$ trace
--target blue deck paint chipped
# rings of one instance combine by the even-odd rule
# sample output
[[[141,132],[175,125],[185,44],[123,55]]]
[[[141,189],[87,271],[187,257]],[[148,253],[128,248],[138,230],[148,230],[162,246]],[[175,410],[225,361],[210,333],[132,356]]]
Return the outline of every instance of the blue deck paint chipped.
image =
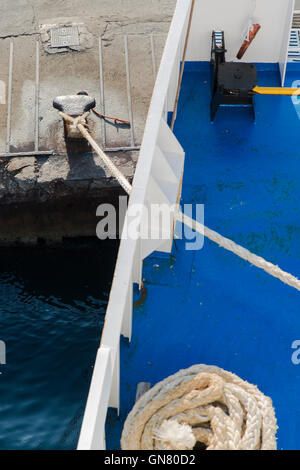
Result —
[[[172,259],[163,259],[154,254],[145,261],[143,275],[148,292],[145,303],[134,310],[133,335],[131,344],[124,340],[121,344],[121,409],[120,418],[110,409],[107,421],[107,445],[109,449],[118,449],[123,422],[134,404],[136,384],[141,381],[149,381],[153,385],[178,370],[196,363],[213,364],[233,372],[254,384],[273,399],[279,426],[278,449],[300,449],[300,367],[292,364],[292,342],[300,337],[300,293],[206,240],[203,249],[196,252],[186,251],[183,240],[175,242]],[[220,109],[213,125],[209,119],[210,86],[208,69],[186,72],[183,81],[175,133],[186,152],[186,160],[183,187],[183,203],[205,203],[205,224],[300,278],[300,120],[290,97],[256,96],[256,119],[255,125],[248,109]],[[259,86],[279,86],[279,74],[275,71],[259,71]],[[287,77],[286,87],[300,76],[292,71]]]

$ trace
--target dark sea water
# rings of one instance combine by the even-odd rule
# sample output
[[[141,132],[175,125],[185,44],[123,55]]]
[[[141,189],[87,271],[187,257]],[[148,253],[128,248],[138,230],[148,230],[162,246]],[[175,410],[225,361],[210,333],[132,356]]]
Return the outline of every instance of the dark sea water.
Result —
[[[100,340],[118,246],[98,244],[90,246],[63,249],[13,250],[0,251],[0,340],[5,341],[7,352],[6,364],[0,366],[0,449],[72,449],[76,448],[91,378],[95,357]]]

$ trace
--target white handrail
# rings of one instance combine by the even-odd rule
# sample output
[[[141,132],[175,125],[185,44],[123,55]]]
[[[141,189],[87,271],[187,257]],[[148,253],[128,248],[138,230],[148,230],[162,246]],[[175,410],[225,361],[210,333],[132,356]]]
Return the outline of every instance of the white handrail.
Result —
[[[173,112],[176,95],[180,67],[192,0],[178,0],[162,58],[148,114],[138,163],[135,174],[124,227],[130,224],[130,207],[137,204],[147,207],[151,204],[168,204],[171,208],[177,201],[184,161],[184,151],[166,123],[168,112]],[[120,334],[131,339],[132,315],[132,293],[133,283],[141,284],[142,266],[143,259],[155,250],[170,252],[172,244],[172,229],[169,239],[149,239],[145,240],[140,237],[136,240],[122,236],[101,340],[101,345],[96,358],[95,366],[78,444],[78,450],[90,449],[97,450],[105,449],[105,422],[108,406],[119,408],[119,390],[120,372],[119,358]],[[142,231],[143,218],[142,213],[137,221]],[[168,182],[168,197],[164,191],[164,182]],[[171,164],[176,160],[176,165]],[[170,185],[170,180],[175,183]]]

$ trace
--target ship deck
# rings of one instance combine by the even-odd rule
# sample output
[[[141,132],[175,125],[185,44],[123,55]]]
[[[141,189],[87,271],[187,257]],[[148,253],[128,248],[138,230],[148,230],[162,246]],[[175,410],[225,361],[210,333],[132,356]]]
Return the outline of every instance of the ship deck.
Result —
[[[130,344],[123,338],[121,342],[121,397],[119,418],[114,410],[109,410],[107,422],[107,449],[118,449],[124,420],[134,404],[137,383],[143,381],[154,384],[181,369],[199,363],[219,366],[258,386],[261,391],[272,398],[278,422],[278,449],[300,449],[300,404],[299,399],[300,367],[292,363],[292,342],[300,338],[299,292],[207,240],[200,251],[187,251],[185,247],[186,240],[175,240],[171,257],[155,253],[144,261],[143,276],[147,293],[145,301],[134,310],[132,340]],[[175,131],[176,136],[186,152],[182,197],[182,203],[205,204],[205,225],[279,266],[284,270],[300,278],[300,204],[300,139],[299,126],[300,108],[293,103],[291,97],[277,96],[256,96],[256,120],[255,124],[248,109],[220,108],[212,125],[209,118],[210,85],[208,64],[197,64],[192,68],[187,64],[183,79]],[[259,86],[279,86],[279,72],[272,67],[259,68]],[[289,71],[286,86],[290,85],[300,75]]]

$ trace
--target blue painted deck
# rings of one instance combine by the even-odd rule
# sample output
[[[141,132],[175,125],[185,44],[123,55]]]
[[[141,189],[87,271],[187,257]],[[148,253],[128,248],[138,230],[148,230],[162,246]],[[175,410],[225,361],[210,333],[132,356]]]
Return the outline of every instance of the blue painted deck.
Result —
[[[111,409],[107,421],[108,449],[118,448],[123,421],[134,404],[137,381],[149,381],[152,385],[180,369],[199,363],[216,365],[233,372],[254,384],[273,399],[279,427],[278,449],[300,449],[300,366],[292,364],[292,342],[300,337],[300,293],[206,240],[201,251],[185,251],[185,240],[176,241],[171,258],[154,255],[145,261],[143,274],[148,297],[143,305],[134,310],[133,337],[130,345],[124,340],[121,345],[121,413],[119,419]],[[209,120],[210,89],[208,69],[184,73],[175,133],[186,152],[186,160],[183,185],[183,203],[205,203],[205,224],[300,278],[300,123],[297,111],[290,97],[256,96],[257,119],[254,125],[248,109],[221,108],[213,125]],[[259,86],[279,86],[279,75],[277,71],[259,71]],[[291,84],[300,74],[293,72],[287,76]]]

